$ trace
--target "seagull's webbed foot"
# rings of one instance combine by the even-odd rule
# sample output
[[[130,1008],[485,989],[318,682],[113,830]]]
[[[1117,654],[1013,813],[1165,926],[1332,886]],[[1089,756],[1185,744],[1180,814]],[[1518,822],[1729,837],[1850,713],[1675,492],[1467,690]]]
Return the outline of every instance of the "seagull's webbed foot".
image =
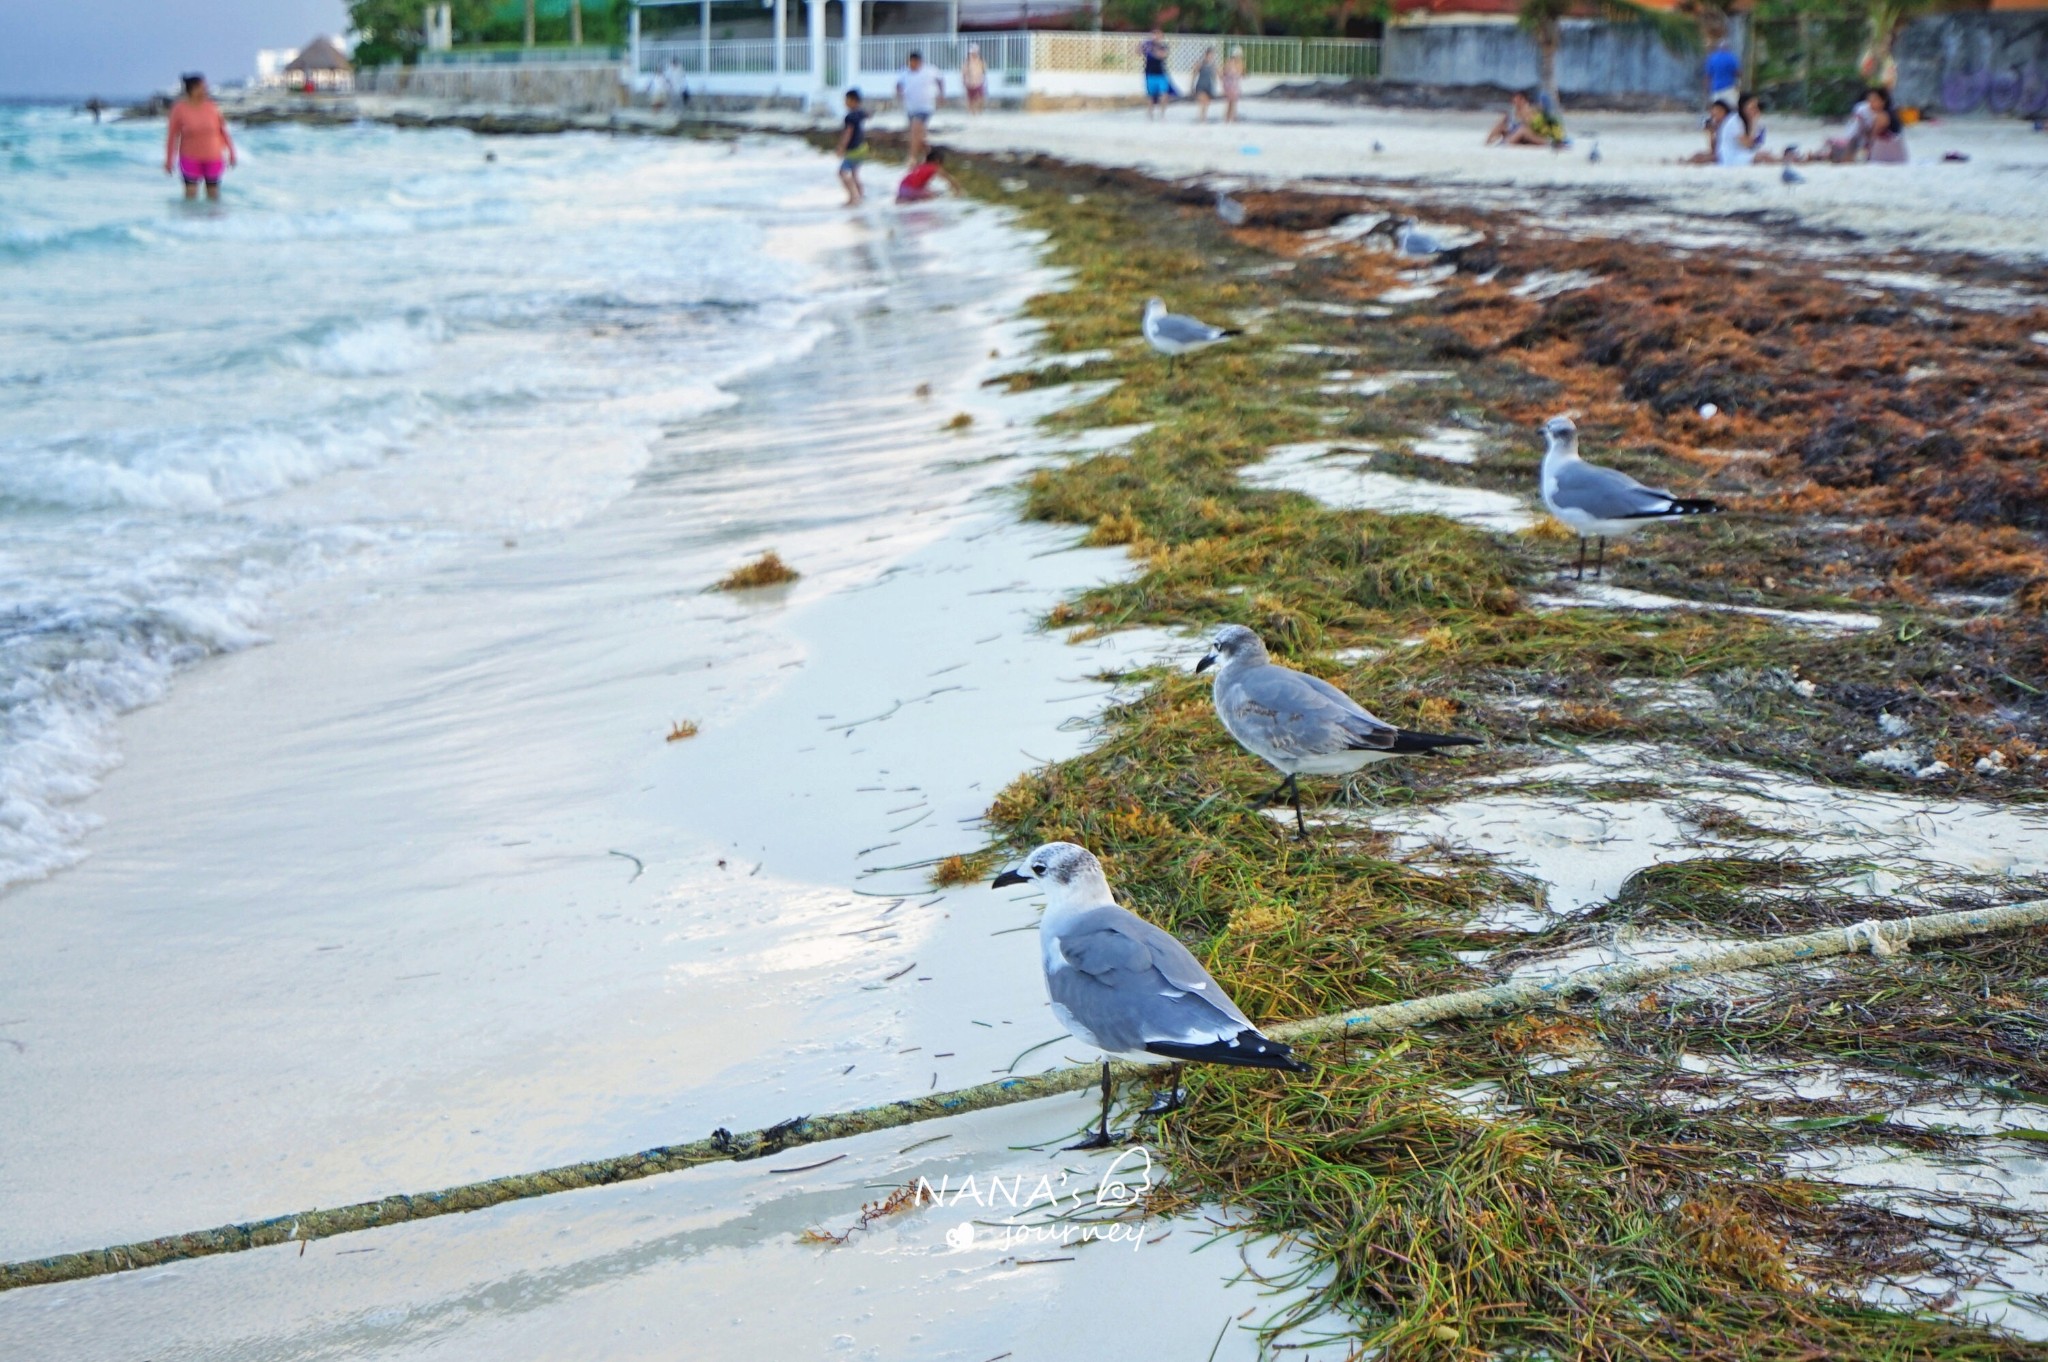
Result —
[[[1179,1110],[1186,1105],[1187,1093],[1176,1081],[1170,1086],[1160,1089],[1140,1114],[1144,1116],[1162,1116]]]
[[[1063,1151],[1084,1151],[1115,1147],[1123,1144],[1127,1138],[1126,1133],[1099,1128],[1080,1141],[1063,1147]]]

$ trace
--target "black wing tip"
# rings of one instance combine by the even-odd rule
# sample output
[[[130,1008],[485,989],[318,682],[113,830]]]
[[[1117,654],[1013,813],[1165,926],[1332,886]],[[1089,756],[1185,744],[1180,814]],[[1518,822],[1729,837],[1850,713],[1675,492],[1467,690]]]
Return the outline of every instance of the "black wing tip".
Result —
[[[1153,1042],[1144,1046],[1147,1052],[1171,1059],[1293,1072],[1308,1072],[1308,1066],[1293,1058],[1289,1046],[1261,1035],[1253,1029],[1240,1032],[1234,1041],[1216,1041],[1198,1045],[1178,1042]]]
[[[1229,328],[1220,329],[1220,336],[1225,338],[1241,336],[1245,333],[1243,329]]]
[[[1484,745],[1482,739],[1458,734],[1434,734],[1400,729],[1390,750],[1397,754],[1429,752],[1448,747]]]
[[[1718,502],[1707,498],[1673,498],[1670,514],[1686,515],[1693,514],[1719,514],[1723,509]]]

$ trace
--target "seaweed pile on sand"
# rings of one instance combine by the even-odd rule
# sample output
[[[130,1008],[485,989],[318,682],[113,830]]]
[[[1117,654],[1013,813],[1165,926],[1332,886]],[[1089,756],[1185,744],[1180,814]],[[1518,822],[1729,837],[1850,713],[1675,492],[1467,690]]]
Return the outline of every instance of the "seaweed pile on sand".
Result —
[[[1117,380],[1054,422],[1072,429],[1152,423],[1128,444],[1044,466],[1024,487],[1025,512],[1128,550],[1134,572],[1061,604],[1047,623],[1079,631],[1248,624],[1283,658],[1333,680],[1394,723],[1488,734],[1484,752],[1331,788],[1311,840],[1248,808],[1268,778],[1216,725],[1202,683],[1166,668],[1105,717],[1092,751],[1016,780],[989,811],[1004,843],[1073,839],[1098,852],[1132,908],[1181,935],[1255,1019],[1290,1019],[1473,984],[1645,936],[1742,937],[2042,892],[2003,868],[1922,846],[1929,863],[1797,850],[1802,830],[1764,824],[1773,780],[1895,801],[1908,825],[1931,796],[2021,814],[2048,789],[2039,750],[2048,721],[2048,572],[2033,319],[1871,299],[1868,288],[1752,255],[1706,261],[1652,244],[1519,237],[1508,222],[1467,214],[1473,246],[1427,270],[1331,227],[1377,206],[1353,194],[1243,193],[1249,224],[1224,229],[1203,189],[1029,158],[959,158],[959,177],[1042,232],[1072,286],[1034,300],[1050,350],[1088,358],[1012,374],[1012,386]],[[1352,1357],[2020,1358],[2048,1351],[1984,1318],[2000,1295],[2039,1334],[2048,1308],[2019,1275],[2048,1225],[2048,1200],[1857,1187],[1843,1168],[2005,1157],[2048,1131],[2048,934],[2039,931],[1642,994],[1595,1007],[1444,1027],[1389,1043],[1311,1047],[1309,1078],[1191,1070],[1191,1103],[1156,1132],[1174,1175],[1161,1206],[1219,1200],[1294,1249],[1268,1340]],[[1340,508],[1243,478],[1276,445],[1340,446],[1392,475],[1532,494],[1539,420],[1576,409],[1589,449],[1635,473],[1728,500],[1738,511],[1638,541],[1609,568],[1622,587],[1677,599],[1618,602],[1561,575],[1571,544],[1549,528],[1502,534],[1440,516]],[[1405,845],[1402,818],[1509,788],[1547,790],[1583,808],[1664,807],[1691,843],[1676,864],[1652,847],[1617,895],[1558,912],[1538,879],[1453,839]],[[1170,371],[1135,340],[1138,310],[1150,295],[1253,333]],[[1630,766],[1569,761],[1626,747],[1647,755]],[[1463,462],[1429,452],[1445,431],[1461,432]]]

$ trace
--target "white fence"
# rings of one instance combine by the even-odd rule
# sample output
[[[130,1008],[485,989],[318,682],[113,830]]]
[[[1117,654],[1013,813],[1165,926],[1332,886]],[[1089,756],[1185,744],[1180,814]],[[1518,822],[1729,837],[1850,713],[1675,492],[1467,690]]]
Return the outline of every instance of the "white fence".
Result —
[[[989,72],[991,92],[999,95],[1110,96],[1139,94],[1141,34],[1047,31],[871,36],[859,40],[858,70],[848,74],[846,40],[834,35],[822,44],[824,71],[811,71],[812,48],[807,36],[786,39],[778,69],[774,39],[704,40],[702,36],[671,33],[657,39],[643,39],[637,46],[637,72],[645,78],[674,67],[712,93],[769,93],[770,84],[787,91],[869,84],[871,97],[888,99],[892,80],[914,50],[947,80],[949,98],[959,93],[959,68],[969,45],[976,45]],[[1214,48],[1220,64],[1234,49],[1242,52],[1249,90],[1255,91],[1286,79],[1370,79],[1379,75],[1380,44],[1374,41],[1178,34],[1167,37],[1170,71],[1185,85],[1203,50]]]

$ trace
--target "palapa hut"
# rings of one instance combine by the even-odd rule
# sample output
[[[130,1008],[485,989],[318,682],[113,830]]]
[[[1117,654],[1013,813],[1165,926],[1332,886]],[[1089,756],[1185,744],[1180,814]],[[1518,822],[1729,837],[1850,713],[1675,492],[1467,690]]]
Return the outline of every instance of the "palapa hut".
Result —
[[[309,43],[283,68],[287,88],[310,91],[349,90],[353,88],[353,70],[347,55],[332,39],[321,35]]]

